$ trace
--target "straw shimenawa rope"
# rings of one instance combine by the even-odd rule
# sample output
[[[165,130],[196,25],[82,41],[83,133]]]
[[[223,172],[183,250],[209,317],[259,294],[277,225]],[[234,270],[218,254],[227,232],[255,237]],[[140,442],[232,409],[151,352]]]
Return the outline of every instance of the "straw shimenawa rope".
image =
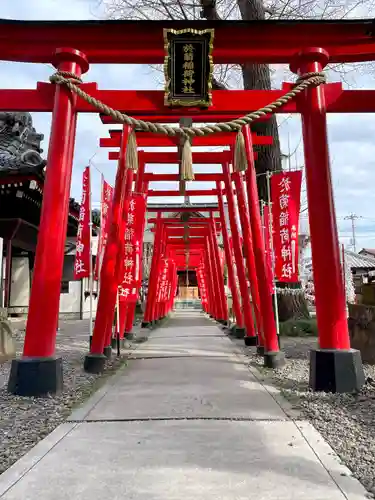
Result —
[[[134,131],[134,129],[131,129],[128,137],[128,141],[126,151],[126,168],[133,170],[135,173],[138,169],[138,152],[137,148],[136,135]]]
[[[110,107],[85,92],[78,85],[83,82],[76,74],[68,72],[59,71],[50,76],[50,82],[59,85],[63,85],[100,111],[101,113],[111,117],[116,122],[131,126],[134,130],[170,136],[181,136],[185,138],[182,154],[182,161],[183,165],[182,172],[183,180],[194,180],[192,165],[192,139],[197,136],[204,136],[215,133],[226,132],[238,132],[234,154],[234,168],[238,171],[246,170],[247,166],[244,137],[241,130],[243,126],[251,123],[261,117],[272,113],[289,102],[306,89],[310,87],[316,87],[327,82],[324,73],[318,72],[306,73],[298,78],[295,85],[291,90],[268,105],[239,118],[230,121],[197,127],[173,127],[136,119]],[[131,134],[129,138],[132,142],[132,148],[129,143],[129,149],[134,149],[135,139]],[[133,160],[136,156],[136,149],[129,154]]]

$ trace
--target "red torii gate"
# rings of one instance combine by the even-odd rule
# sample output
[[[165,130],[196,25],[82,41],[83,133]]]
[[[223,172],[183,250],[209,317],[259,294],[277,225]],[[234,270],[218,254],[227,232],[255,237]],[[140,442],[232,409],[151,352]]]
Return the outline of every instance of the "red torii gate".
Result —
[[[246,345],[257,345],[257,339],[248,290],[245,270],[242,253],[240,249],[240,239],[237,227],[234,204],[234,193],[231,187],[229,179],[222,175],[219,180],[226,179],[227,198],[230,197],[229,204],[229,213],[231,224],[232,237],[235,242],[235,256],[243,304],[243,311],[247,333],[245,341]],[[243,218],[247,210],[244,199],[242,178],[239,174],[235,176],[240,191],[242,204],[244,209],[241,215],[241,221],[245,235],[246,254],[248,266],[248,273],[251,277],[251,283],[253,302],[260,338],[262,340],[263,325],[258,287],[257,282],[256,269],[248,218]],[[227,165],[232,157],[232,152],[210,153],[194,153],[197,162],[205,164],[216,163],[221,163],[225,172],[229,175]],[[176,153],[148,153],[142,152],[141,159],[146,163],[158,163],[177,162]],[[275,341],[270,340],[265,358],[267,366],[275,366],[283,360]],[[234,298],[234,308],[238,325],[237,335],[245,335],[237,294],[232,277],[233,270],[229,268],[231,287]],[[186,191],[185,195],[196,196],[209,196],[218,195],[221,190],[219,185],[219,189],[208,191],[209,190]],[[180,196],[179,191],[148,191],[150,196]],[[268,303],[268,314],[272,307],[269,297],[269,293],[264,289],[263,309],[267,308],[266,304]],[[272,322],[268,324],[269,339],[276,338],[276,331],[275,326]],[[224,245],[228,247],[226,255],[228,266],[232,267],[232,260],[230,256],[229,241],[224,241]],[[264,276],[263,264],[259,263],[259,274]],[[223,209],[221,212],[222,225],[225,224]],[[263,352],[263,344],[261,340],[259,352]],[[149,317],[146,313],[147,318],[144,324],[149,324]],[[205,142],[202,137],[201,144]],[[270,142],[269,137],[266,142]]]
[[[253,345],[257,342],[251,310],[251,305],[248,293],[245,268],[243,264],[243,257],[240,251],[240,240],[236,222],[234,203],[233,197],[235,193],[232,189],[230,174],[226,165],[232,158],[232,152],[205,153],[193,153],[193,160],[199,163],[205,164],[222,163],[225,174],[216,179],[218,189],[209,191],[199,190],[192,190],[183,192],[188,196],[219,196],[220,188],[218,181],[226,179],[227,198],[230,194],[229,207],[229,212],[235,247],[235,254],[240,285],[245,319],[248,335],[245,340],[246,345]],[[232,175],[238,190],[238,200],[241,206],[240,214],[242,227],[244,232],[248,273],[251,278],[250,281],[257,326],[260,334],[258,352],[263,354],[263,324],[255,263],[251,232],[247,212],[242,176],[237,173]],[[177,153],[154,153],[141,151],[139,155],[142,163],[178,163]],[[275,342],[271,342],[268,351],[275,355],[265,354],[266,366],[273,366],[281,362],[278,349]],[[235,133],[218,134],[216,144],[233,147],[235,139]],[[115,147],[119,144],[120,131],[110,131],[111,138],[109,143],[104,139],[100,140],[100,145]],[[236,296],[234,299],[234,307],[239,326],[238,335],[244,334],[242,317]],[[268,294],[264,287],[263,294],[263,312],[265,316],[272,315],[272,308],[268,298]],[[175,191],[148,190],[148,196],[180,196],[181,194]],[[154,135],[154,139],[147,137],[147,145],[152,146],[159,146],[158,137]],[[216,143],[212,140],[207,140],[204,136],[199,140],[199,145],[209,146]],[[275,336],[274,325],[266,320],[270,338]],[[269,144],[273,141],[271,137],[264,137],[259,141],[263,144]],[[263,265],[258,258],[259,274],[264,275]],[[109,159],[118,158],[119,153],[110,152]],[[149,177],[150,180],[162,180],[162,177]],[[234,280],[230,279],[232,283],[231,289],[235,291]],[[259,217],[256,221],[259,225],[258,233],[260,233],[260,222]],[[230,254],[227,252],[227,261],[231,261]],[[143,134],[139,134],[141,144],[143,140]],[[252,157],[256,158],[256,153],[252,153]],[[257,140],[258,136],[251,134]],[[257,213],[257,207],[252,212]],[[250,199],[255,200],[253,195]],[[230,276],[233,271],[229,270]],[[147,320],[144,324],[148,324]]]
[[[59,71],[70,72],[79,77],[88,71],[89,63],[162,63],[164,56],[162,28],[215,28],[215,43],[213,58],[215,63],[288,63],[293,72],[301,76],[311,72],[321,72],[327,63],[357,62],[375,60],[375,45],[373,20],[343,21],[179,22],[143,22],[115,21],[101,22],[34,22],[0,21],[0,58],[6,60],[53,64]],[[55,344],[61,275],[77,116],[78,112],[98,112],[90,104],[72,94],[64,87],[39,82],[35,90],[0,90],[0,111],[53,112],[44,196],[23,357],[13,362],[8,390],[20,394],[42,394],[62,387],[62,362],[55,355]],[[310,381],[312,388],[343,391],[357,389],[365,382],[359,352],[350,349],[328,154],[326,112],[375,112],[375,91],[345,91],[340,84],[329,84],[307,90],[276,112],[302,114],[307,186],[319,336],[319,349],[312,351]],[[112,107],[129,114],[164,122],[180,117],[181,110],[165,109],[162,91],[100,91],[95,84],[80,85],[90,95]],[[263,106],[283,95],[291,84],[285,84],[281,90],[265,91],[213,91],[213,104],[203,113],[197,109],[183,110],[196,121],[226,121]],[[126,143],[124,136],[120,156],[111,233],[113,244],[118,238],[127,182],[125,172]],[[256,183],[252,164],[246,176],[255,261],[262,263],[262,246],[259,231]],[[109,246],[107,253],[112,263],[116,245]],[[251,160],[251,137],[248,133],[247,154]],[[262,315],[263,321],[271,321],[272,314]],[[263,280],[259,280],[260,294]],[[334,285],[328,289],[326,282]],[[30,51],[30,39],[34,43]]]
[[[229,212],[233,237],[235,241],[235,254],[243,303],[243,310],[248,334],[245,340],[246,345],[254,345],[258,344],[253,320],[242,253],[240,249],[240,240],[237,228],[234,205],[234,192],[229,185],[230,181],[228,176],[226,185],[228,194],[231,198]],[[246,217],[247,208],[246,208],[242,181],[242,177],[238,174],[234,176],[239,192],[239,200],[244,208],[241,212],[241,222],[245,236],[246,255],[248,266],[248,273],[251,277],[251,283],[253,302],[257,326],[260,335],[259,352],[263,354],[263,323],[260,308],[260,300],[257,282],[257,276],[248,217]],[[227,165],[232,158],[232,153],[228,151],[215,153],[193,153],[193,161],[203,164],[221,163],[229,176]],[[147,152],[143,151],[139,153],[142,163],[178,163],[177,153],[167,153]],[[283,360],[275,341],[270,340],[265,358],[266,366],[275,366]],[[245,334],[238,298],[234,296],[234,308],[238,325],[237,335]],[[192,190],[183,192],[188,196],[211,196],[219,194],[220,187],[215,190]],[[235,137],[233,133],[220,134],[216,144],[233,146]],[[172,191],[148,190],[148,196],[181,196],[180,192]],[[265,288],[264,290],[263,312],[267,314],[272,313],[272,306]],[[274,323],[268,322],[268,339],[275,338],[276,332]],[[121,130],[116,134],[110,131],[112,138],[110,143],[111,147],[118,145]],[[152,146],[159,146],[158,137],[154,135],[154,139],[147,137],[147,145]],[[216,143],[211,140],[206,141],[204,137],[199,141],[199,145],[209,146]],[[234,270],[229,270],[231,285],[233,295],[237,295],[232,276]],[[142,324],[147,326],[150,322],[149,314],[150,307],[146,313],[146,319]],[[264,137],[261,143],[268,144],[272,142],[272,138]],[[110,159],[118,158],[119,153],[112,152],[108,155]],[[228,266],[233,265],[228,250],[227,255]],[[105,139],[101,139],[100,144],[107,147],[108,143]],[[264,275],[260,261],[259,275]],[[143,140],[143,134],[139,134],[141,144]],[[220,177],[217,181],[225,179],[225,175]],[[224,244],[229,247],[229,242],[225,240]],[[112,139],[116,135],[116,144]],[[148,178],[152,180],[157,180],[153,177]]]

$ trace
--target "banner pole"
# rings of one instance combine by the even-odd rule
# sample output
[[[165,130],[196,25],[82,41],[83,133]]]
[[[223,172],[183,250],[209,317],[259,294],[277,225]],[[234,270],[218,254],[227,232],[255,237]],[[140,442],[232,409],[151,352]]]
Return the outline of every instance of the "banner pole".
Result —
[[[89,305],[90,310],[89,313],[89,327],[90,343],[92,338],[93,330],[93,276],[92,253],[92,230],[93,226],[92,219],[92,207],[91,202],[92,198],[91,185],[91,170],[89,166],[89,199],[89,237],[90,235],[89,244],[89,294],[90,292]]]
[[[261,201],[260,199],[261,209],[261,219],[262,227],[263,239],[265,243],[266,241],[266,236],[264,214],[264,209],[265,203],[263,199]],[[265,252],[267,255],[266,248],[266,244],[265,247]]]
[[[117,288],[116,305],[116,339],[117,351],[117,355],[120,356],[120,312],[119,305],[120,307],[119,298],[119,292]]]
[[[346,305],[347,307],[347,302],[348,302],[347,298],[346,281],[346,270],[345,253],[345,249],[344,244],[341,245],[342,257],[342,267],[343,281],[344,293]]]
[[[271,236],[270,239],[270,247],[272,263],[272,272],[273,292],[275,314],[276,330],[278,337],[280,329],[279,326],[278,303],[276,287],[275,274],[275,260],[273,242],[273,221],[272,206],[271,197],[270,180],[272,173],[268,171],[266,173],[267,188],[267,192],[269,211],[269,231]]]
[[[103,212],[104,188],[104,176],[105,175],[101,174],[101,194],[100,217],[100,225],[98,241],[97,250],[96,262],[97,278],[97,291],[99,296],[100,288],[100,281],[101,261],[101,257],[103,253],[100,242],[102,242],[102,238]]]

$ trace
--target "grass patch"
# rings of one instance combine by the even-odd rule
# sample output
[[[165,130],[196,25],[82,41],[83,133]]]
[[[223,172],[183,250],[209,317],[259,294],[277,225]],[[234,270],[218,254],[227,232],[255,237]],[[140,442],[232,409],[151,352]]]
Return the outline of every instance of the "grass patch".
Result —
[[[304,337],[313,336],[317,337],[318,333],[317,328],[317,323],[315,318],[308,319],[300,319],[296,320],[292,319],[279,323],[280,336],[289,337]]]

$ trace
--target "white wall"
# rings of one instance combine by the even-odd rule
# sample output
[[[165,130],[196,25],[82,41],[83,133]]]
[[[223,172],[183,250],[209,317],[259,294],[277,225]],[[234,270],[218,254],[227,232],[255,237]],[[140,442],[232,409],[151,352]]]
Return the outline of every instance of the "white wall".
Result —
[[[85,300],[85,293],[83,292],[89,292],[89,282],[88,278],[83,280],[82,295],[81,299],[82,301],[82,319],[89,319],[90,317],[90,299],[89,295]],[[92,304],[93,318],[95,318],[97,308],[98,296],[96,298],[93,294],[92,300]],[[94,281],[93,284],[93,292],[97,292],[98,288],[98,283]]]
[[[90,315],[90,299],[89,297],[85,299],[84,292],[89,290],[89,280],[85,278],[81,281],[73,281],[73,272],[75,249],[75,245],[71,252],[67,253],[66,256],[64,268],[65,279],[69,279],[69,293],[60,293],[60,316],[65,318],[88,319]],[[92,239],[92,255],[97,255],[98,237],[94,236]],[[93,317],[95,317],[97,303],[97,299],[93,297],[92,301],[93,311]],[[73,237],[70,237],[66,240],[75,244],[77,238]],[[93,291],[97,291],[97,283],[93,282]]]
[[[69,293],[60,293],[60,305],[59,310],[60,314],[65,316],[79,319],[81,310],[81,281],[73,281],[69,283]]]
[[[24,314],[27,312],[30,298],[30,276],[29,261],[28,257],[12,257],[11,276],[11,281],[9,307],[11,313]]]
[[[10,314],[27,315],[30,297],[30,282],[29,261],[27,257],[12,257],[10,306],[8,312]],[[75,319],[79,319],[83,316],[83,319],[88,319],[90,315],[90,298],[84,299],[84,292],[89,290],[89,279],[84,279],[82,285],[81,281],[69,281],[69,293],[60,293],[60,300],[59,311],[60,317]],[[92,304],[93,308],[93,317],[95,317],[97,301],[93,296]],[[94,282],[93,290],[97,291],[97,283]]]

